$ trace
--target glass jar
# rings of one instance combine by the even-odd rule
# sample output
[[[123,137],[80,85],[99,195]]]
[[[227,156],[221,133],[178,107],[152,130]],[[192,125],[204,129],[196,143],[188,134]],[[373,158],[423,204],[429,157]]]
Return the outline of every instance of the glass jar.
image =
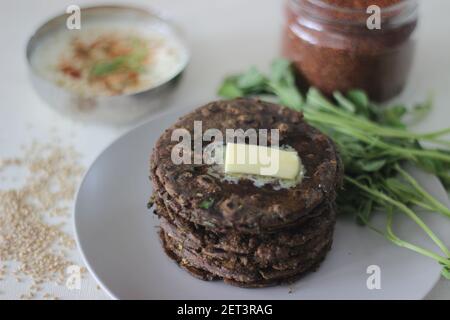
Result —
[[[329,96],[336,90],[345,92],[351,89],[364,89],[375,101],[385,101],[401,92],[406,82],[412,62],[414,47],[414,31],[417,25],[417,0],[288,0],[286,8],[286,22],[282,44],[283,55],[293,61],[298,72],[300,86],[314,86]],[[372,15],[366,10],[370,4],[378,5],[380,14],[380,29],[369,28],[368,18]]]

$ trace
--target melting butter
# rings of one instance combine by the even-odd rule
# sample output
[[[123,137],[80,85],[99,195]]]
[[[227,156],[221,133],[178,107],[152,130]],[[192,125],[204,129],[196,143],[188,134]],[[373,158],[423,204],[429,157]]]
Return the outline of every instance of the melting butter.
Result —
[[[279,165],[281,169],[284,165],[284,171],[277,175],[260,175],[255,167],[246,172],[241,171],[245,171],[245,167],[235,168],[236,170],[233,169],[232,162],[228,163],[228,169],[232,168],[232,170],[227,170],[227,148],[223,145],[219,145],[214,148],[215,158],[224,160],[208,167],[208,174],[224,181],[231,183],[239,183],[240,180],[249,180],[257,187],[262,187],[270,184],[276,190],[292,188],[301,183],[305,175],[305,169],[295,149],[287,145],[283,145],[278,150],[280,155],[283,153],[288,157],[286,162],[281,159]],[[286,167],[294,163],[294,168],[287,169]],[[254,150],[250,146],[249,151]],[[293,178],[284,178],[288,176]],[[234,153],[231,149],[230,153]],[[238,149],[233,150],[238,152]]]
[[[225,159],[225,173],[229,174],[233,174],[237,173],[254,175],[269,176],[281,179],[293,179],[297,176],[300,169],[300,160],[297,153],[298,152],[282,150],[278,148],[271,148],[264,146],[245,144],[228,143],[226,146]]]

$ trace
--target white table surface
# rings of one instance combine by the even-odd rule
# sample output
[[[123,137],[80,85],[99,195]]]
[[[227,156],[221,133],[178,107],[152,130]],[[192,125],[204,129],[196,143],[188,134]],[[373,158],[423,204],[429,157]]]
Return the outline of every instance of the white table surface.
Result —
[[[217,87],[224,75],[245,69],[251,64],[266,68],[273,57],[279,54],[280,29],[283,21],[281,0],[148,0],[143,1],[111,1],[107,3],[127,3],[160,10],[179,24],[186,33],[192,53],[192,59],[179,86],[170,98],[167,105],[174,105],[182,113],[214,98]],[[61,13],[71,4],[92,5],[100,1],[30,0],[1,1],[0,20],[0,65],[0,157],[17,155],[21,144],[28,144],[35,140],[47,141],[56,135],[68,145],[73,145],[83,156],[83,162],[87,167],[108,144],[132,127],[113,127],[76,123],[57,114],[46,106],[35,93],[28,79],[25,55],[25,45],[33,30],[51,16]],[[404,102],[422,101],[431,91],[435,96],[435,111],[415,129],[420,130],[438,129],[449,126],[450,112],[450,21],[447,16],[450,11],[450,0],[421,0],[421,23],[417,34],[419,42],[415,63],[409,84],[399,99]],[[89,276],[82,280],[81,290],[70,290],[52,285],[45,286],[45,290],[61,298],[76,299],[108,299],[107,295],[96,287],[95,281]],[[23,293],[25,287],[9,277],[0,282],[0,299],[16,299]],[[441,280],[427,298],[438,299],[450,299],[450,281]],[[79,253],[74,251],[72,259],[82,264]],[[411,282],[418,275],[411,275]]]

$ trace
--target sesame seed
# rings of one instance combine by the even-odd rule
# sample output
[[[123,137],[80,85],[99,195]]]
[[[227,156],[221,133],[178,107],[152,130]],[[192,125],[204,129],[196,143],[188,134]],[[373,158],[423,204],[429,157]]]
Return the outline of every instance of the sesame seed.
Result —
[[[54,144],[44,144],[34,143],[24,149],[21,157],[0,159],[0,177],[5,169],[12,166],[19,167],[28,171],[27,180],[19,187],[8,189],[0,189],[0,260],[2,264],[0,268],[0,278],[11,274],[19,283],[24,279],[32,279],[32,284],[27,293],[21,295],[19,299],[33,299],[42,288],[39,284],[48,283],[64,283],[67,267],[75,263],[67,258],[67,253],[75,249],[75,242],[71,235],[67,234],[63,229],[71,214],[70,203],[73,199],[80,178],[85,169],[79,164],[79,156],[73,148],[63,148]],[[17,268],[7,268],[5,264],[10,261],[16,263]],[[44,294],[44,298],[58,299],[50,294]]]

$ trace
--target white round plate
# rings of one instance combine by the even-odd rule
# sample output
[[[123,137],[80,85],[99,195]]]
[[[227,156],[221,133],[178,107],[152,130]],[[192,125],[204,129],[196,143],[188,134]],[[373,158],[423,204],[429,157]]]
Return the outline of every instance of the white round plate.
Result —
[[[149,156],[156,140],[165,129],[176,120],[177,115],[169,114],[150,121],[119,138],[98,157],[85,176],[78,193],[75,206],[75,229],[78,245],[89,270],[101,285],[113,298],[122,299],[423,299],[440,277],[440,266],[434,261],[394,245],[367,228],[356,225],[351,217],[339,216],[334,239],[333,247],[318,271],[309,274],[294,284],[260,289],[247,289],[230,286],[220,282],[207,282],[196,279],[180,268],[163,252],[157,233],[158,219],[146,207],[152,188],[149,179]],[[421,245],[430,246],[429,242],[411,222],[400,215],[397,221],[397,233]],[[430,193],[448,205],[447,194],[436,177],[419,172],[412,173]],[[423,218],[429,225],[446,243],[450,243],[449,222],[434,213],[423,213]],[[380,266],[381,273],[381,289],[369,290],[366,283],[369,276],[366,269],[372,265]]]

